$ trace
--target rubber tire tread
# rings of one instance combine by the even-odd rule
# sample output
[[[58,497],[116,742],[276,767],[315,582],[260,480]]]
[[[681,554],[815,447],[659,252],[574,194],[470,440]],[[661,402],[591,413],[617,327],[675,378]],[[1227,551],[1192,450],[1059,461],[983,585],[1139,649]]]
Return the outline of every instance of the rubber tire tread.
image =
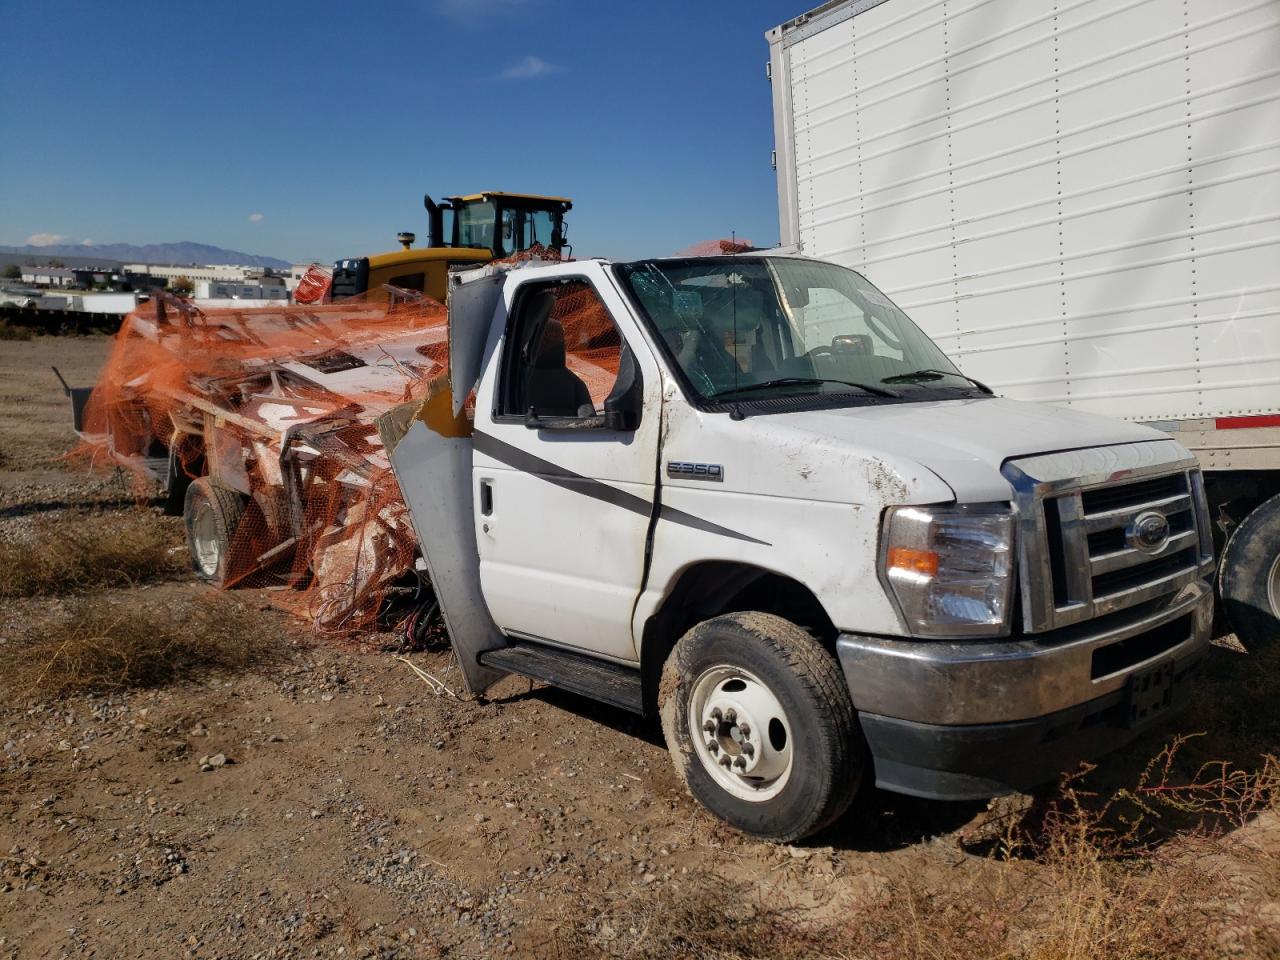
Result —
[[[249,499],[239,492],[222,486],[206,476],[193,480],[186,490],[183,515],[192,568],[198,578],[219,587],[227,587],[234,573],[234,556],[235,532],[248,505]],[[206,575],[201,569],[196,557],[192,528],[196,512],[201,500],[209,502],[213,508],[216,535],[222,542],[217,569],[213,576]]]
[[[1269,612],[1270,603],[1267,592],[1267,577],[1280,549],[1280,495],[1276,495],[1260,504],[1235,528],[1223,549],[1218,577],[1219,594],[1228,620],[1240,641],[1253,652],[1260,653],[1280,640],[1280,620]]]
[[[665,663],[659,690],[660,717],[676,772],[692,796],[713,813],[753,837],[788,844],[818,832],[840,819],[868,783],[870,770],[869,755],[841,668],[835,658],[805,630],[780,616],[758,612],[726,614],[697,624],[680,639]],[[735,641],[758,644],[765,656],[774,658],[789,671],[804,696],[823,718],[816,730],[796,730],[800,719],[792,717],[793,736],[809,744],[820,779],[817,791],[820,800],[788,821],[767,828],[734,817],[734,807],[750,810],[758,805],[733,797],[712,781],[688,743],[687,706],[689,693],[698,673],[691,669],[699,648],[720,632],[736,634]],[[791,781],[775,801],[793,789],[796,780]],[[741,665],[757,672],[746,662]]]

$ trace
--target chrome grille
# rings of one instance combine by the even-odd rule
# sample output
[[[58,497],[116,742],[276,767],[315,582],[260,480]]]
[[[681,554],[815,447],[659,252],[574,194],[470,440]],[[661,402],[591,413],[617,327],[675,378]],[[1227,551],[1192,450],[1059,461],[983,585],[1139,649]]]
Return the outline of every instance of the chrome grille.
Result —
[[[1020,537],[1019,555],[1025,630],[1039,632],[1098,617],[1179,590],[1212,569],[1212,548],[1202,481],[1195,459],[1173,441],[1148,442],[1059,453],[1010,461],[1002,471],[1014,486]],[[1167,523],[1167,538],[1148,545],[1136,534],[1143,521],[1159,529]]]

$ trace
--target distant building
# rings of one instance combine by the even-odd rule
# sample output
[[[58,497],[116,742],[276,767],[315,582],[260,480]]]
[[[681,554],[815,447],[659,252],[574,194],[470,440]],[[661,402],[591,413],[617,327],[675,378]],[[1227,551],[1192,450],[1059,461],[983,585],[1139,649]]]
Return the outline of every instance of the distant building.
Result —
[[[260,275],[263,271],[259,268],[231,265],[172,265],[126,264],[124,268],[126,273],[149,276],[170,281],[185,277],[195,283],[202,281],[222,281],[241,282],[254,275]]]
[[[213,281],[205,280],[197,281],[194,286],[194,295],[196,299],[278,300],[288,300],[289,294],[282,277],[260,277],[240,281],[218,280]]]
[[[40,287],[61,288],[70,288],[76,286],[76,278],[75,271],[65,268],[43,267],[23,267],[21,280],[25,283]]]

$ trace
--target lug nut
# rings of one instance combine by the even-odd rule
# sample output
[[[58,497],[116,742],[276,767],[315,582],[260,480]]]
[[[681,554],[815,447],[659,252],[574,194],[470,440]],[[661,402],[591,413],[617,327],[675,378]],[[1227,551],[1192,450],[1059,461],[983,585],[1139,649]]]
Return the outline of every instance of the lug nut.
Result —
[[[704,731],[710,733],[715,731],[717,726],[716,721],[709,719],[704,722],[703,727]]]
[[[748,723],[743,723],[739,725],[739,729],[743,737],[749,737],[751,732]]]
[[[726,768],[730,767],[731,762],[729,757],[725,756],[720,759],[720,764]]]
[[[755,749],[754,745],[748,742],[745,742],[741,744],[742,753],[749,757],[754,755]]]
[[[746,765],[745,759],[741,755],[733,761],[733,766],[741,769],[745,769]]]
[[[731,708],[726,711],[724,716],[725,720],[731,724],[736,721],[736,709]]]
[[[708,742],[708,748],[711,753],[715,754],[719,752],[719,746],[718,741],[712,740]]]
[[[712,719],[718,723],[722,720],[722,714],[719,708],[712,708],[711,715]]]

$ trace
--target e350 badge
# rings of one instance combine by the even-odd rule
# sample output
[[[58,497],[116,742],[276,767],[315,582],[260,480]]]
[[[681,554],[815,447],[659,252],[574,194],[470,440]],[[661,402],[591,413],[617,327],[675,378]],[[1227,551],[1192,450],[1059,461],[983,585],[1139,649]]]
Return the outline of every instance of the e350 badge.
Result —
[[[688,479],[712,481],[723,481],[723,466],[719,464],[713,464],[679,461],[669,461],[667,465],[667,476],[672,479]]]

